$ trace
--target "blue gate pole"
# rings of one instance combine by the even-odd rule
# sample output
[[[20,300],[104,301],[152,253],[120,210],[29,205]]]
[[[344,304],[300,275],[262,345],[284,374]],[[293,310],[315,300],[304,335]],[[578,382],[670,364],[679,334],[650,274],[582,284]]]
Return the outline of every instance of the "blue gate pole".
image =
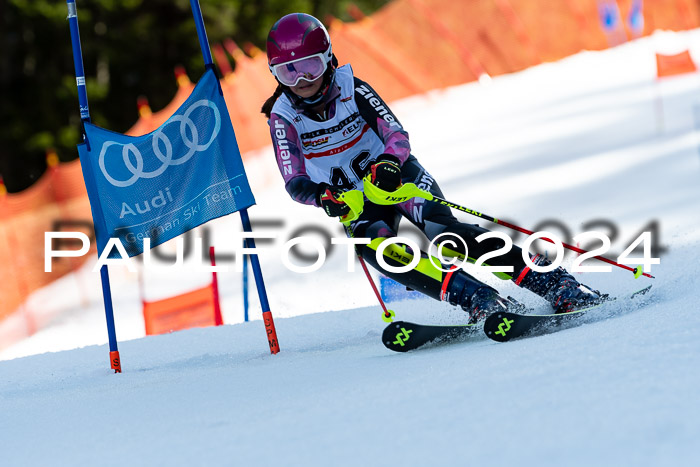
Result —
[[[257,254],[251,254],[251,262],[260,301],[262,308],[262,314],[266,330],[271,353],[275,354],[279,352],[279,344],[277,339],[275,327],[266,292],[262,272]],[[213,68],[213,61],[200,7],[198,0],[190,0],[191,7],[193,14],[202,53],[206,69]],[[252,232],[250,221],[246,207],[240,211],[244,232]],[[254,239],[250,238],[246,240],[249,248],[254,249],[255,245]]]
[[[271,353],[277,354],[280,350],[273,318],[271,313],[264,282],[260,264],[257,254],[253,253],[250,257],[257,290],[262,310],[262,314],[265,326]],[[251,233],[252,229],[247,209],[239,210],[243,226],[243,231]],[[246,241],[249,249],[255,249],[255,243],[253,238],[247,238]]]
[[[74,0],[67,0],[68,17],[73,54],[76,79],[80,110],[80,116],[83,123],[90,122],[90,118],[81,46],[79,32],[77,12],[77,8]],[[100,270],[101,279],[109,343],[111,368],[117,373],[121,373],[121,365],[116,335],[111,290],[107,265],[103,265]],[[97,244],[98,256],[101,256],[105,246],[104,241],[98,240]],[[86,136],[83,128],[83,142],[86,142]],[[96,238],[100,237],[96,234]]]
[[[243,275],[242,280],[243,296],[244,322],[249,322],[249,305],[248,284],[249,280],[248,279],[249,275],[248,268],[248,255],[242,255],[243,267]],[[248,241],[244,240],[244,247],[247,247],[247,242]]]
[[[213,66],[213,62],[209,44],[204,24],[200,6],[198,0],[190,0],[191,7],[193,14],[200,45],[206,69]]]

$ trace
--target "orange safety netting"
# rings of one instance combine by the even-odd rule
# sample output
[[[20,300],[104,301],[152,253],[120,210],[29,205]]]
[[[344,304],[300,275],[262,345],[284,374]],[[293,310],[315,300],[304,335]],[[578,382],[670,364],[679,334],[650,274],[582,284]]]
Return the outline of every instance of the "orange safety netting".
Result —
[[[656,54],[657,72],[657,77],[659,78],[678,75],[688,73],[696,72],[697,68],[688,50],[674,55],[668,55]]]
[[[81,258],[55,258],[52,263],[52,272],[44,272],[44,234],[50,231],[80,231],[92,237],[91,213],[78,160],[49,168],[34,185],[21,193],[11,194],[0,194],[0,269],[0,323],[22,304],[31,293],[81,266],[85,261]],[[36,330],[29,321],[28,328],[8,335],[2,334],[3,340],[0,344],[0,348],[7,346],[10,342]],[[62,249],[79,249],[81,244],[74,245],[69,242],[64,242]],[[19,310],[29,315],[32,310]],[[93,244],[91,252],[96,251]]]
[[[329,27],[335,53],[341,64],[352,63],[356,76],[368,81],[388,103],[418,93],[517,71],[539,63],[557,60],[583,50],[600,50],[609,46],[608,39],[601,26],[598,0],[453,0],[395,0],[373,14],[350,23],[331,20]],[[78,266],[81,262],[66,258],[54,259],[54,273],[44,273],[43,238],[45,231],[53,230],[56,220],[63,219],[92,222],[78,161],[52,167],[35,185],[19,194],[0,195],[0,277],[0,323],[25,300],[28,294]],[[242,154],[270,144],[268,124],[260,111],[261,104],[274,92],[276,82],[269,72],[264,53],[245,53],[229,39],[222,46],[235,62],[234,72],[229,71],[226,55],[219,45],[214,44],[215,56],[223,73],[222,87]],[[682,30],[700,27],[700,6],[694,0],[643,0],[644,36],[658,29]],[[152,112],[145,105],[140,108],[140,117],[127,134],[140,135],[153,131],[167,119],[192,91],[193,85],[181,70],[177,75],[179,88],[171,103],[159,112]],[[629,30],[628,19],[634,0],[618,0],[621,34],[629,39],[639,35]],[[659,70],[665,74],[670,65],[662,65]],[[61,230],[83,230],[77,227]],[[684,55],[679,60],[689,63]],[[660,58],[667,64],[671,60]]]
[[[205,287],[183,294],[156,301],[143,301],[143,313],[145,324],[145,331],[147,335],[162,334],[194,327],[201,327],[212,326],[216,324],[214,303],[215,297],[212,284]]]
[[[336,19],[330,20],[329,29],[335,53],[341,64],[352,63],[356,76],[368,81],[387,102],[419,93],[476,80],[484,76],[494,76],[518,71],[539,63],[558,60],[581,50],[599,50],[609,47],[609,42],[599,20],[599,0],[566,0],[559,2],[543,0],[468,0],[449,2],[438,0],[395,0],[372,15],[351,23],[344,23]],[[223,48],[214,44],[214,55],[224,75],[222,85],[242,154],[269,145],[269,130],[265,119],[260,113],[261,104],[275,91],[276,83],[268,70],[264,52],[249,58],[232,41],[227,40]],[[644,36],[656,29],[689,29],[700,25],[698,5],[690,0],[644,0]],[[178,79],[182,86],[171,104],[159,112],[143,115],[128,134],[143,134],[154,130],[167,119],[190,92],[193,85],[187,80]],[[638,37],[630,28],[628,20],[634,0],[617,0],[620,16],[619,32],[626,38]],[[236,65],[233,73],[224,52],[225,47]]]

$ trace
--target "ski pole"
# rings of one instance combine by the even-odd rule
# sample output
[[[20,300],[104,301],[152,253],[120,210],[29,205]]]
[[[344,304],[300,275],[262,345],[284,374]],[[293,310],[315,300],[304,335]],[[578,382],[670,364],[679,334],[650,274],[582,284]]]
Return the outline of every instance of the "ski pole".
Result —
[[[352,190],[340,194],[339,199],[347,204],[350,208],[350,212],[346,215],[341,217],[340,220],[344,227],[347,237],[353,238],[352,232],[349,226],[351,222],[357,219],[362,213],[364,205],[364,194],[358,190]],[[387,308],[375,283],[371,276],[364,260],[360,254],[356,252],[359,261],[368,280],[383,311],[382,319],[387,323],[391,323],[395,315],[394,311]]]
[[[395,316],[395,312],[387,308],[382,298],[380,293],[377,288],[375,283],[371,276],[364,260],[358,252],[357,257],[371,286],[383,310],[383,314],[382,319],[386,322],[390,324]]]
[[[488,215],[484,213],[462,206],[435,195],[425,190],[420,189],[414,183],[407,183],[402,185],[394,192],[388,192],[380,189],[371,183],[365,177],[364,184],[364,193],[372,203],[386,205],[395,204],[403,202],[414,197],[419,197],[475,216],[486,220],[512,229],[528,235],[533,235],[534,232]],[[592,256],[596,259],[632,272],[636,278],[643,276],[654,278],[651,274],[643,273],[641,265],[634,268],[621,264],[607,258],[600,256]],[[581,254],[589,253],[587,251],[572,245],[562,242],[562,245],[566,248]],[[552,243],[556,243],[551,239],[543,237],[541,239]]]

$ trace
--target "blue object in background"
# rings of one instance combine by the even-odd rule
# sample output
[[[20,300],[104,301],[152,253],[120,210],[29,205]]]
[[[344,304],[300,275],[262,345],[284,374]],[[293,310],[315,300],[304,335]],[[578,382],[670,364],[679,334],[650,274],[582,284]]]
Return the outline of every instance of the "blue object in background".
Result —
[[[385,303],[397,302],[396,301],[411,299],[417,299],[423,296],[421,293],[411,290],[407,290],[405,286],[385,276],[381,275],[380,274],[379,279],[380,294],[382,299]]]
[[[618,6],[615,0],[599,1],[599,13],[602,27],[607,33],[612,32],[618,29],[620,25],[620,15]]]
[[[629,14],[628,19],[628,26],[631,32],[636,36],[640,36],[643,34],[644,28],[643,0],[633,0],[631,5]]]

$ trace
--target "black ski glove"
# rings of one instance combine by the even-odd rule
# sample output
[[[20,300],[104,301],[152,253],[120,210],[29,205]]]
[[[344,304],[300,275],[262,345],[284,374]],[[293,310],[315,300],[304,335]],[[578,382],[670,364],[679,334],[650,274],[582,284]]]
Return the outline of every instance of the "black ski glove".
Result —
[[[323,183],[319,184],[319,185],[318,197],[317,197],[319,206],[323,208],[328,216],[333,217],[338,217],[346,215],[350,212],[350,207],[344,202],[338,199],[339,196],[343,191]]]
[[[395,155],[385,153],[380,155],[374,163],[370,167],[371,183],[381,189],[388,192],[396,191],[401,184],[401,172],[399,159]]]

